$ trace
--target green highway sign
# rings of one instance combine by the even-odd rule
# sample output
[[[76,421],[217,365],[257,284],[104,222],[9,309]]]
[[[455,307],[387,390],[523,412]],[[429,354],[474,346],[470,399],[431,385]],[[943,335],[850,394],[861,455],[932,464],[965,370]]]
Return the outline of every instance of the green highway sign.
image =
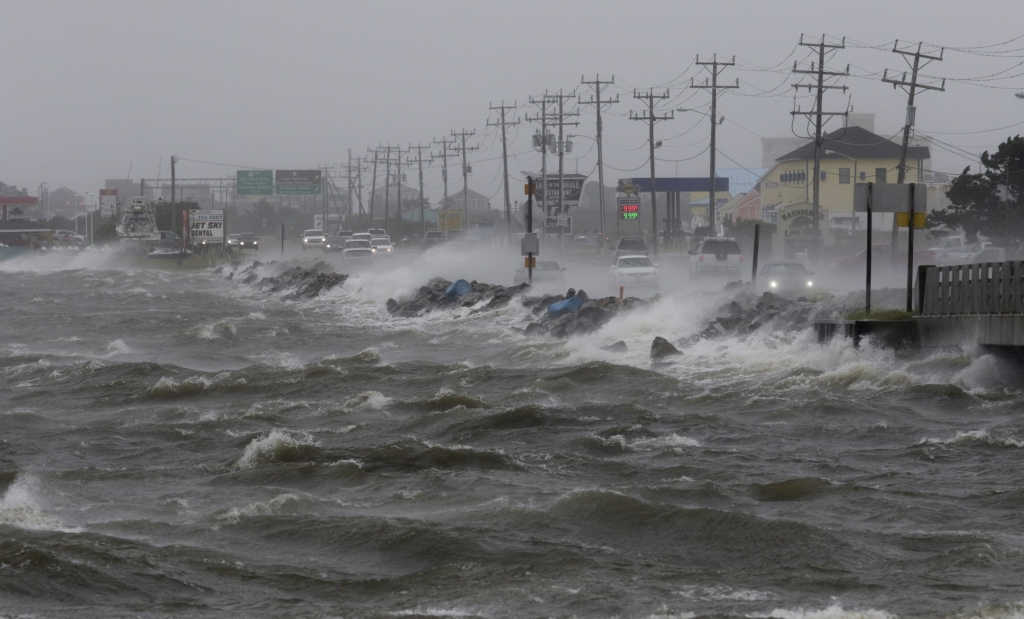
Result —
[[[318,195],[322,193],[322,176],[320,170],[275,170],[276,194],[281,195]]]
[[[240,170],[236,172],[236,195],[273,195],[273,170]]]
[[[285,185],[277,185],[276,190],[276,195],[319,195],[322,193],[322,189],[320,185],[291,186]]]

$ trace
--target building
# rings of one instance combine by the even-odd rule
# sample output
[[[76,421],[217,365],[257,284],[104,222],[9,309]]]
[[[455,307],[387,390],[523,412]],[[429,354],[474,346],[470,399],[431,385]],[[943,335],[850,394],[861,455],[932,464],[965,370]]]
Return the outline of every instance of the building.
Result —
[[[12,220],[25,219],[24,212],[38,206],[38,198],[27,196],[0,196],[0,209],[2,209],[2,217],[0,221],[7,221]]]
[[[491,206],[489,198],[472,190],[468,190],[468,209],[470,212],[477,211],[487,211],[491,210]],[[450,195],[447,204],[445,208],[452,209],[460,209],[464,208],[464,190],[457,193]]]
[[[831,214],[833,226],[844,220],[853,220],[854,186],[859,183],[893,183],[897,182],[901,148],[900,144],[858,126],[851,126],[828,133],[820,152],[819,206]],[[798,148],[781,156],[761,179],[758,188],[766,220],[772,221],[771,213],[786,205],[813,201],[814,143],[807,142]],[[930,149],[924,146],[908,147],[906,182],[923,182],[930,169]]]
[[[382,208],[385,203],[386,198],[390,207],[398,204],[398,197],[401,196],[403,207],[413,204],[418,204],[419,198],[419,190],[409,187],[405,185],[392,183],[384,187],[379,187],[375,189],[371,195],[374,202],[374,208]]]
[[[65,187],[62,187],[56,190],[45,192],[42,206],[46,214],[50,217],[58,216],[59,215],[70,219],[74,218],[79,211],[84,211],[85,203],[85,197],[78,193]]]

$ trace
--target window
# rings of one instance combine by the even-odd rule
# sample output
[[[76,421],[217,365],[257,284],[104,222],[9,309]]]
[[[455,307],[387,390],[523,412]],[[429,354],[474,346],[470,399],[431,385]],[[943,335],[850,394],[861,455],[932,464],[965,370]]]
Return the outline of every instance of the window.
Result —
[[[859,180],[862,181],[866,181],[866,172],[864,171],[860,171],[859,176]]]
[[[875,182],[878,184],[885,184],[887,181],[887,169],[883,167],[884,168],[875,168]]]
[[[839,168],[839,184],[850,184],[851,180],[851,172],[850,168]]]
[[[821,171],[820,174],[820,180],[825,182],[827,174],[825,171]]]

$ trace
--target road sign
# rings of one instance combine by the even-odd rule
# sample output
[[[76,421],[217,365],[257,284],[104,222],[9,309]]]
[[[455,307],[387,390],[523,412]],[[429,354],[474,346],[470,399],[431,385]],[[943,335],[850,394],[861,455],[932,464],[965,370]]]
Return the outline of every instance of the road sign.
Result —
[[[572,216],[547,216],[545,223],[545,233],[548,234],[572,234]]]
[[[521,241],[521,254],[525,256],[532,254],[536,255],[540,253],[539,239],[536,233],[526,233]]]
[[[240,170],[236,172],[236,195],[273,195],[273,170]]]
[[[277,195],[318,195],[322,193],[322,174],[320,170],[275,170],[276,191]]]
[[[926,213],[920,212],[914,212],[914,227],[918,229],[924,229],[926,226]],[[897,223],[897,227],[909,227],[910,216],[910,212],[901,212],[896,214]]]
[[[583,187],[587,177],[581,174],[564,174],[562,183],[563,195],[562,206],[567,209],[579,206]],[[541,208],[554,208],[559,206],[558,196],[559,190],[559,183],[557,175],[549,175],[547,179],[547,186],[546,191],[542,184],[536,184],[536,200]],[[546,202],[547,194],[551,196],[550,204]]]
[[[910,189],[914,184],[859,183],[855,185],[854,210],[858,212],[866,212],[869,186],[872,190],[872,212],[879,213],[908,212],[910,203]],[[926,211],[926,187],[922,184],[917,184],[914,193],[914,210],[922,213]]]

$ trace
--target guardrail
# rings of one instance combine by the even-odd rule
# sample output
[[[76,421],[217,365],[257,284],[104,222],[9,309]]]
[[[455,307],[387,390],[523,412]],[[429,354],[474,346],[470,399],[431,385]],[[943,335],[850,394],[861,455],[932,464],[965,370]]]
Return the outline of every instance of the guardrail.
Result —
[[[926,316],[1000,314],[1024,314],[1024,261],[1008,261],[946,266],[919,265],[916,287],[919,314]]]

